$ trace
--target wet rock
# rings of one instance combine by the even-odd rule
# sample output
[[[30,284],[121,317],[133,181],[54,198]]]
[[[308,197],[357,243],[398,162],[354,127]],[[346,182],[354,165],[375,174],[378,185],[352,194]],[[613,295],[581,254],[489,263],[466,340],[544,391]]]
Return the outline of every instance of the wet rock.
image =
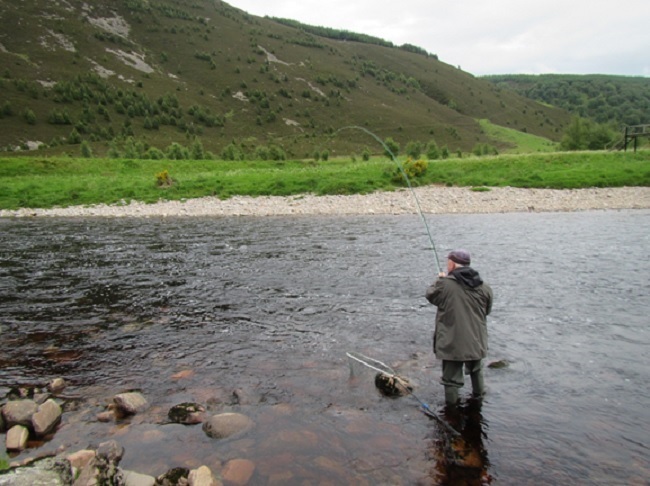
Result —
[[[54,458],[49,458],[33,462],[29,467],[17,468],[0,476],[0,486],[34,486],[38,485],[57,486],[65,486],[73,484],[73,476],[71,467],[67,461]]]
[[[53,400],[49,398],[46,402],[39,406],[37,412],[32,417],[32,423],[35,434],[40,437],[46,435],[53,430],[60,421],[62,414],[62,408]]]
[[[121,486],[125,484],[123,473],[118,466],[121,459],[124,453],[124,449],[116,442],[111,440],[100,444],[94,456],[90,461],[81,471],[74,485],[79,486],[104,485]]]
[[[96,457],[104,462],[109,463],[119,464],[123,456],[124,452],[124,448],[115,441],[112,440],[100,443],[100,444],[96,452]]]
[[[31,419],[34,413],[36,413],[38,409],[38,405],[32,399],[21,399],[10,401],[3,406],[2,413],[6,422],[6,427],[10,428],[16,425],[22,425],[27,427],[31,427]]]
[[[203,425],[204,432],[210,437],[217,439],[227,438],[248,431],[254,424],[250,418],[242,414],[236,413],[224,413],[222,414],[214,415],[206,420]]]
[[[46,402],[50,397],[49,393],[35,393],[33,397],[34,402],[38,405],[40,405]]]
[[[67,456],[66,459],[70,464],[74,468],[78,470],[84,469],[96,456],[95,450],[80,450]]]
[[[172,422],[182,424],[189,425],[201,423],[203,419],[205,408],[199,404],[186,402],[175,406],[170,409],[168,413],[168,417]]]
[[[218,486],[222,484],[221,482],[216,480],[213,475],[211,471],[208,467],[204,465],[197,469],[190,472],[188,478],[188,482],[189,486]]]
[[[114,420],[115,419],[115,415],[113,411],[107,411],[99,413],[96,415],[96,419],[100,422],[110,422]]]
[[[488,368],[495,369],[499,369],[506,368],[510,366],[510,363],[506,360],[498,360],[500,361],[495,361],[488,364]]]
[[[14,425],[7,431],[6,438],[6,449],[10,451],[21,451],[25,449],[27,441],[29,437],[29,430],[25,426],[21,425]]]
[[[133,415],[144,410],[148,407],[148,403],[145,397],[141,393],[135,392],[129,392],[127,393],[119,394],[114,397],[113,401],[119,413],[126,415]]]
[[[62,378],[55,378],[48,384],[48,388],[50,392],[55,393],[60,393],[67,385],[64,379]]]
[[[391,397],[397,397],[406,395],[413,390],[413,388],[407,379],[399,377],[388,375],[384,373],[378,373],[375,377],[375,385],[383,395]]]
[[[156,483],[156,479],[152,476],[147,475],[138,473],[137,472],[124,470],[123,473],[125,484],[125,486],[154,486]]]
[[[177,467],[179,468],[174,468],[161,475],[156,478],[156,485],[163,486],[177,486],[181,484],[186,484],[189,482],[187,480],[190,473],[189,469],[185,468]]]
[[[232,484],[238,486],[243,486],[248,484],[255,471],[255,465],[252,461],[244,459],[235,459],[227,462],[221,473],[222,477],[228,484]]]

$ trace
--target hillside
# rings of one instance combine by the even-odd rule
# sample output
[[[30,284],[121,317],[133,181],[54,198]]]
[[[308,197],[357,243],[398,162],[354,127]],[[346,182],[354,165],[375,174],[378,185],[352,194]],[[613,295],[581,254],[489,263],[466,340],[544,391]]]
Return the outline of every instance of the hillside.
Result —
[[[362,131],[338,130],[349,125],[361,125],[384,139],[390,137],[404,147],[409,141],[430,142],[456,150],[470,151],[477,143],[488,143],[504,149],[513,143],[492,138],[481,128],[480,120],[555,141],[559,140],[571,116],[563,110],[541,104],[462,71],[416,48],[406,49],[387,45],[321,36],[290,22],[252,16],[219,0],[117,0],[109,5],[92,5],[78,0],[34,1],[4,0],[0,5],[0,65],[0,145],[4,150],[29,149],[46,143],[43,154],[79,154],[79,143],[89,141],[95,155],[103,155],[118,147],[124,156],[151,146],[164,150],[174,141],[187,146],[199,139],[199,155],[204,149],[231,158],[280,147],[290,157],[311,157],[315,151],[328,150],[332,155],[358,153],[367,148],[376,153],[382,149]]]
[[[650,124],[650,78],[606,75],[566,75],[548,74],[546,75],[499,75],[487,76],[483,78],[502,88],[512,90],[533,100],[563,108],[576,115],[589,118],[599,123],[612,123],[619,127],[623,125],[631,125]]]

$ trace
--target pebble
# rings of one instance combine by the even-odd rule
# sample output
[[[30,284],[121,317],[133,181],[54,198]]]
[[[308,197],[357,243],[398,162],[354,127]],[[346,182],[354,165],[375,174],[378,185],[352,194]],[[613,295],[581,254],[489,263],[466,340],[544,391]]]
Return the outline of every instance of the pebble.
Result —
[[[316,196],[311,194],[290,196],[262,196],[258,197],[238,196],[223,200],[216,197],[208,197],[177,201],[162,201],[152,204],[137,202],[113,205],[73,206],[64,208],[0,210],[0,217],[138,217],[217,216],[273,216],[389,214],[417,214],[417,206],[415,198],[409,190],[400,190],[392,192],[379,192],[363,195],[348,195]],[[499,187],[492,188],[488,191],[473,191],[467,187],[426,186],[413,189],[423,213],[438,214],[527,212],[550,212],[615,209],[650,209],[650,187],[593,188],[564,190]]]

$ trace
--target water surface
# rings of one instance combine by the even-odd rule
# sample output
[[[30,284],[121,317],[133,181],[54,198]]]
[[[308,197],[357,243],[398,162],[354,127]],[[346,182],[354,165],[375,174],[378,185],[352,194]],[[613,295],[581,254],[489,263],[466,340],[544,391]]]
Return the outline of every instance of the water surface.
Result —
[[[431,355],[431,337],[435,309],[422,297],[437,271],[424,228],[418,216],[332,217],[0,220],[0,396],[16,385],[43,385],[58,375],[69,381],[63,425],[47,443],[34,443],[18,460],[64,446],[71,452],[113,438],[127,449],[121,466],[157,476],[172,467],[208,465],[215,472],[232,458],[250,459],[256,466],[252,484],[416,484],[497,482],[504,484],[644,484],[650,476],[649,347],[650,286],[647,253],[650,248],[650,210],[572,213],[427,216],[440,256],[455,246],[471,250],[474,266],[493,287],[496,301],[490,319],[490,362],[508,360],[510,367],[485,371],[489,394],[481,406],[465,399],[457,415],[444,410],[439,362]],[[223,442],[207,438],[198,426],[167,424],[167,410],[186,400],[202,403],[212,413],[239,410],[257,423],[249,434]],[[374,388],[374,372],[350,374],[347,351],[355,351],[387,363],[414,383],[416,396],[463,433],[455,440],[439,423],[420,412],[416,397],[386,398]],[[94,420],[116,393],[133,389],[142,390],[152,405],[148,411],[125,421],[101,423]]]

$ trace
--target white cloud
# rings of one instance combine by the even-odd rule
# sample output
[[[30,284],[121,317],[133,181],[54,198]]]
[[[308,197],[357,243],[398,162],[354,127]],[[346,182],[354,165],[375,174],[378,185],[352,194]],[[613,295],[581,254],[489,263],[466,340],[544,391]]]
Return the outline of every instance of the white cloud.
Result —
[[[650,17],[650,3],[646,0],[629,0],[623,9],[603,0],[491,0],[459,0],[455,2],[435,0],[406,0],[399,2],[384,0],[331,0],[327,2],[308,0],[297,2],[286,0],[231,0],[229,4],[255,15],[289,18],[309,24],[348,30],[379,37],[397,44],[410,43],[437,54],[441,60],[477,75],[504,73],[589,73],[647,75],[650,67],[646,50],[650,43],[650,29],[647,24]]]

